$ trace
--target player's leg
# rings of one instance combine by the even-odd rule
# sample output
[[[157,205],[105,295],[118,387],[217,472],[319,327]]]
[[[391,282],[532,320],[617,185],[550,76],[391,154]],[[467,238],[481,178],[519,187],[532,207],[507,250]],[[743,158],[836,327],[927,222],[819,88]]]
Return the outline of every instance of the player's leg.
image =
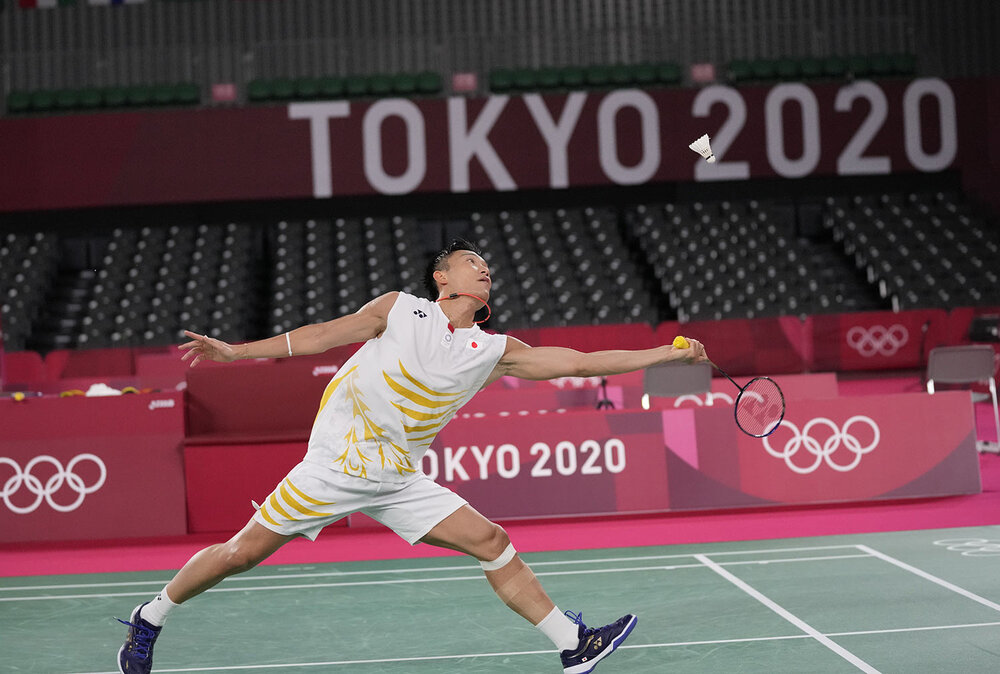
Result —
[[[474,557],[483,565],[485,575],[492,588],[511,609],[536,626],[556,607],[530,569],[515,552],[507,535],[503,528],[488,520],[469,505],[465,505],[447,517],[422,538],[422,542],[459,551]]]
[[[136,607],[127,621],[123,621],[129,628],[126,640],[118,654],[119,670],[124,674],[146,674],[151,671],[153,646],[169,613],[178,605],[202,593],[227,577],[253,568],[296,535],[282,535],[268,529],[251,519],[242,530],[226,542],[208,547],[193,555],[162,591],[151,600]]]
[[[534,625],[548,637],[560,652],[565,674],[582,674],[592,671],[598,662],[611,653],[621,644],[635,626],[637,619],[633,614],[624,616],[614,623],[599,628],[589,629],[582,622],[582,614],[563,613],[553,603],[530,568],[516,552],[505,531],[469,506],[464,505],[435,526],[420,541],[464,552],[478,559],[491,586],[505,604]]]
[[[178,572],[165,588],[166,593],[173,604],[180,604],[200,594],[229,576],[244,572],[256,566],[298,535],[283,535],[270,530],[251,519],[243,529],[226,542],[208,547],[195,554]]]
[[[121,621],[129,627],[126,641],[118,655],[119,670],[124,674],[146,674],[151,671],[153,646],[168,615],[176,606],[204,592],[227,577],[251,569],[293,538],[303,535],[314,540],[322,528],[348,513],[356,496],[329,475],[330,471],[299,463],[280,483],[243,529],[226,542],[203,549],[192,557],[156,597],[134,609],[128,621]]]

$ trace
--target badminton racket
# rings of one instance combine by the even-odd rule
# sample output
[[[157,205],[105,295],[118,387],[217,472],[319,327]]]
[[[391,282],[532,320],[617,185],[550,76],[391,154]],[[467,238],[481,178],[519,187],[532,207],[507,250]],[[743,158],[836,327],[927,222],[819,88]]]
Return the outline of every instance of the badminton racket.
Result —
[[[762,376],[753,378],[745,386],[740,386],[721,368],[709,359],[710,364],[738,388],[740,392],[736,399],[734,407],[734,418],[739,429],[750,436],[760,438],[768,436],[780,426],[785,412],[785,403],[783,394],[779,386],[770,377]],[[690,348],[689,342],[682,336],[677,336],[672,343],[675,348],[684,349]]]

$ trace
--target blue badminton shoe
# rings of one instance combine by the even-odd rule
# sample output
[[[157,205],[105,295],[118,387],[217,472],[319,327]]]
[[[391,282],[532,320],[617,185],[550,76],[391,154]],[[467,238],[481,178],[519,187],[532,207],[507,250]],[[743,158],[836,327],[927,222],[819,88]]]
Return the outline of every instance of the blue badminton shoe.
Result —
[[[121,674],[150,674],[152,667],[152,661],[153,647],[162,627],[153,625],[140,617],[140,612],[145,603],[133,609],[129,621],[116,619],[129,627],[126,640],[118,654],[118,666]]]
[[[627,637],[637,623],[637,617],[629,614],[610,624],[599,628],[587,628],[582,621],[582,612],[578,615],[566,610],[565,615],[578,625],[579,644],[576,649],[565,650],[560,653],[565,674],[585,674],[592,671],[601,660],[611,654]]]

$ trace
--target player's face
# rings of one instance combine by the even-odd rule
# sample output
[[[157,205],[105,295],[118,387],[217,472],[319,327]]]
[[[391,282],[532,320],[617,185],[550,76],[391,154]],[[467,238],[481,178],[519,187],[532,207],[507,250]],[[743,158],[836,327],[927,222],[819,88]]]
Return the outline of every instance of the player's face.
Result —
[[[447,273],[448,285],[446,292],[466,292],[488,300],[492,283],[489,268],[485,260],[478,255],[470,251],[458,251],[449,256]]]

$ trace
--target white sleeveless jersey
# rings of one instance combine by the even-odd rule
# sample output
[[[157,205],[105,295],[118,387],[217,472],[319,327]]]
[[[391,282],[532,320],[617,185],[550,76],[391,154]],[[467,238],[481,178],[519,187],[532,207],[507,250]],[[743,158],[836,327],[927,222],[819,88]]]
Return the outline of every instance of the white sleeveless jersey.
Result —
[[[380,337],[369,340],[344,365],[326,388],[312,430],[305,459],[351,475],[377,481],[402,482],[419,473],[421,458],[440,429],[479,391],[506,350],[506,336],[485,334],[479,327],[451,330],[448,319],[437,303],[400,292],[388,316],[386,329]]]

